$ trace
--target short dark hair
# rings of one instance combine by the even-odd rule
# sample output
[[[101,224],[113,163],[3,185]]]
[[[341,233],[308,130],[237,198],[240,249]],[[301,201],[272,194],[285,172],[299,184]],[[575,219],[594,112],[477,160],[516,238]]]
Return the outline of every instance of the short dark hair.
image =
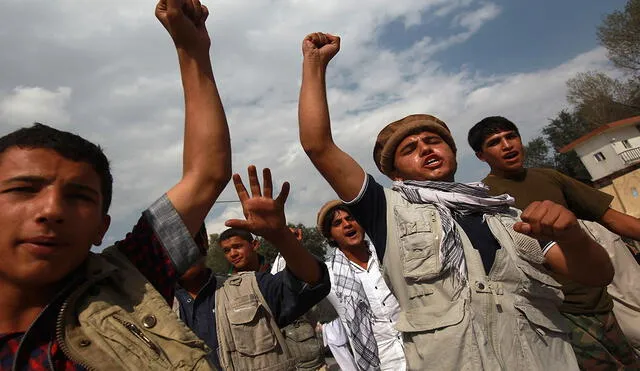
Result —
[[[69,160],[77,162],[84,162],[90,164],[99,176],[100,180],[103,199],[102,209],[104,214],[107,214],[112,200],[112,194],[113,178],[110,169],[110,165],[108,160],[101,147],[73,133],[62,131],[40,123],[35,122],[31,127],[27,127],[16,130],[0,138],[0,154],[13,147],[17,147],[23,149],[46,149],[53,150],[61,156]]]
[[[218,239],[218,241],[219,245],[222,241],[224,241],[233,237],[239,237],[247,241],[247,242],[251,242],[255,241],[253,235],[249,232],[245,230],[237,228],[229,228],[221,233]]]
[[[482,146],[487,137],[505,131],[514,131],[519,137],[520,135],[519,131],[514,123],[502,116],[491,116],[483,119],[471,128],[468,133],[468,142],[469,144],[475,152],[482,152]]]
[[[346,205],[342,204],[343,205],[338,205],[328,211],[322,223],[322,231],[326,238],[329,245],[333,247],[338,247],[336,242],[331,239],[331,231],[332,223],[336,213],[339,211],[343,211],[350,215],[353,215],[349,209]]]

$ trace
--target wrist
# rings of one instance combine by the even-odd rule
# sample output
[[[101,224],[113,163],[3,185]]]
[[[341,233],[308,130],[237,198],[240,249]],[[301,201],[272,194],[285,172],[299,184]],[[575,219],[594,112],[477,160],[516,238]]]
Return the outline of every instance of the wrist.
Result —
[[[324,75],[326,72],[327,64],[321,61],[320,58],[314,57],[305,57],[303,61],[303,72]]]
[[[268,241],[276,245],[276,243],[285,239],[290,238],[295,238],[295,236],[289,229],[285,224],[283,226],[265,233],[264,233],[263,237]]]

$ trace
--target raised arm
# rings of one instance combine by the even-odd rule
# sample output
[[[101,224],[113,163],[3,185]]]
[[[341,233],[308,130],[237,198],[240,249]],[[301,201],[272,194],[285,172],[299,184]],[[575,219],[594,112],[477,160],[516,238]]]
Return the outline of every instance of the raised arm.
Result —
[[[211,42],[205,24],[208,14],[208,9],[200,4],[200,0],[160,0],[156,8],[156,16],[171,35],[177,51],[184,93],[185,107],[185,122],[182,179],[166,193],[192,235],[197,233],[213,204],[228,182],[231,175],[231,155],[229,135],[225,114],[214,79],[209,52]]]
[[[556,241],[555,245],[548,251],[545,257],[545,263],[553,271],[584,285],[600,287],[608,285],[613,279],[614,269],[606,250],[590,237],[580,226],[574,214],[562,206],[549,201],[531,203],[523,212],[521,216],[522,222],[514,224],[514,230],[541,240]]]
[[[353,158],[336,146],[332,138],[326,92],[326,70],[329,62],[338,52],[340,48],[340,38],[329,34],[313,33],[304,38],[302,48],[304,58],[302,82],[299,104],[299,123],[300,139],[303,149],[315,166],[336,192],[344,201],[351,201],[356,197],[361,189],[366,175],[363,169]]]
[[[287,267],[295,277],[309,284],[314,285],[320,282],[322,275],[318,261],[306,250],[293,232],[287,226],[284,211],[284,205],[288,196],[290,186],[288,182],[284,183],[280,193],[274,200],[271,173],[267,167],[263,171],[263,190],[261,190],[255,166],[248,167],[248,173],[251,195],[250,197],[239,175],[234,173],[233,179],[243,210],[246,220],[232,219],[225,223],[227,227],[240,228],[263,237],[278,249],[280,253],[287,263]]]

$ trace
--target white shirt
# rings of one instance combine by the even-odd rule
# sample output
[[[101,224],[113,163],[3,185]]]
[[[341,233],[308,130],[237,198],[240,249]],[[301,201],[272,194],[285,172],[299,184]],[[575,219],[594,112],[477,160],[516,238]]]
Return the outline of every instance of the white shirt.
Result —
[[[365,269],[350,260],[356,276],[361,282],[373,313],[371,320],[373,333],[377,343],[381,369],[397,371],[406,369],[401,333],[394,328],[400,312],[400,307],[395,297],[391,292],[385,282],[377,259],[372,252]],[[344,307],[334,292],[335,279],[329,262],[328,266],[332,288],[327,298],[334,307],[340,316],[344,326],[347,327]]]

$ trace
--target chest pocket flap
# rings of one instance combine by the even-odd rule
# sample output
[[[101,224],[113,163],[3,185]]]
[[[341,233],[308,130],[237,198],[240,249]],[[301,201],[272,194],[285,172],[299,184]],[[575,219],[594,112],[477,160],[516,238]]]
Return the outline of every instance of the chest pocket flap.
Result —
[[[276,344],[276,340],[275,335],[271,329],[267,311],[262,306],[254,294],[240,296],[232,300],[230,308],[228,308],[227,313],[236,350],[241,353],[246,355],[253,356],[265,353],[275,348]]]
[[[403,269],[403,276],[411,281],[417,282],[431,279],[437,277],[441,271],[441,264],[439,254],[439,244],[438,235],[435,231],[436,220],[436,211],[432,207],[411,205],[399,205],[394,208],[394,216],[397,232]]]

